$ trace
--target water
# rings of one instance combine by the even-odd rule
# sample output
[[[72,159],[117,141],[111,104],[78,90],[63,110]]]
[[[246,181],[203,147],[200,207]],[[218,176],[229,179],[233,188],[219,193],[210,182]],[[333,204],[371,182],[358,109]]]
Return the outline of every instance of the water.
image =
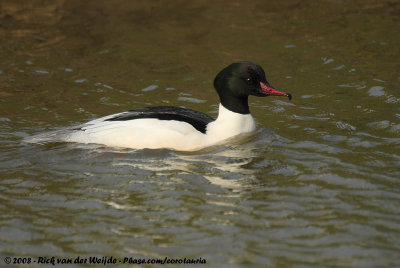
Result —
[[[5,257],[26,257],[37,262],[39,257],[76,258],[103,257],[147,259],[182,258],[206,260],[209,267],[396,267],[400,262],[400,116],[399,73],[400,51],[399,21],[400,5],[393,1],[256,1],[232,4],[202,1],[170,1],[168,5],[157,1],[138,3],[127,1],[31,1],[27,3],[5,0],[0,3],[0,167],[0,231],[1,265],[5,265]],[[293,101],[275,97],[250,99],[251,110],[259,125],[255,134],[228,144],[190,153],[162,150],[133,150],[74,144],[31,145],[20,142],[27,136],[126,110],[151,105],[180,105],[216,116],[218,99],[211,85],[215,75],[225,65],[238,60],[252,60],[265,68],[269,81],[276,87],[293,94]],[[115,267],[132,267],[118,262]],[[43,266],[31,262],[30,267]]]

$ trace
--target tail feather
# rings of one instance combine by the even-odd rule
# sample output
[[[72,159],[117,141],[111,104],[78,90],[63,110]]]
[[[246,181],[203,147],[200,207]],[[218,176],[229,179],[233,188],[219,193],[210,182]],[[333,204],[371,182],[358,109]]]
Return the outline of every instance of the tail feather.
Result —
[[[70,134],[77,128],[65,128],[59,130],[51,131],[31,136],[25,137],[23,140],[23,142],[39,144],[45,144],[59,142],[63,142],[67,141]]]

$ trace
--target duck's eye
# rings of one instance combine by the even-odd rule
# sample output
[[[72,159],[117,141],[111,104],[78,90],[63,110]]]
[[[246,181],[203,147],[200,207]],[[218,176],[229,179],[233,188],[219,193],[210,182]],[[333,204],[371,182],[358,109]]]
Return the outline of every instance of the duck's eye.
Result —
[[[252,79],[250,78],[246,78],[245,80],[248,85],[251,85],[252,83]]]

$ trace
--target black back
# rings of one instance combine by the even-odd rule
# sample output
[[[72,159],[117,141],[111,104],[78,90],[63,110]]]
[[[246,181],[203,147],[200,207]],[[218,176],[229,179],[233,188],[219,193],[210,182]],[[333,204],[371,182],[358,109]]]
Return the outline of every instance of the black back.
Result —
[[[152,118],[162,120],[169,120],[182,121],[191,124],[194,128],[203,133],[206,133],[207,124],[215,120],[213,118],[203,113],[193,110],[185,108],[180,107],[168,106],[156,106],[154,107],[147,107],[134,110],[130,110],[122,114],[105,120],[106,121],[122,121],[138,119]]]

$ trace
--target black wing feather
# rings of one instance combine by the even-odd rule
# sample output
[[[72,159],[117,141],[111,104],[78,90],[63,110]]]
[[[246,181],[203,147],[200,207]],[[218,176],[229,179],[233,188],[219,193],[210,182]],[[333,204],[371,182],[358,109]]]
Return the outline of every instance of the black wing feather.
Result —
[[[203,113],[193,110],[185,108],[180,107],[168,106],[155,106],[153,107],[147,107],[134,110],[130,110],[122,114],[112,118],[107,119],[104,121],[124,121],[129,120],[149,118],[153,118],[161,120],[169,120],[182,121],[191,124],[194,128],[203,133],[206,133],[206,126],[215,119]]]

